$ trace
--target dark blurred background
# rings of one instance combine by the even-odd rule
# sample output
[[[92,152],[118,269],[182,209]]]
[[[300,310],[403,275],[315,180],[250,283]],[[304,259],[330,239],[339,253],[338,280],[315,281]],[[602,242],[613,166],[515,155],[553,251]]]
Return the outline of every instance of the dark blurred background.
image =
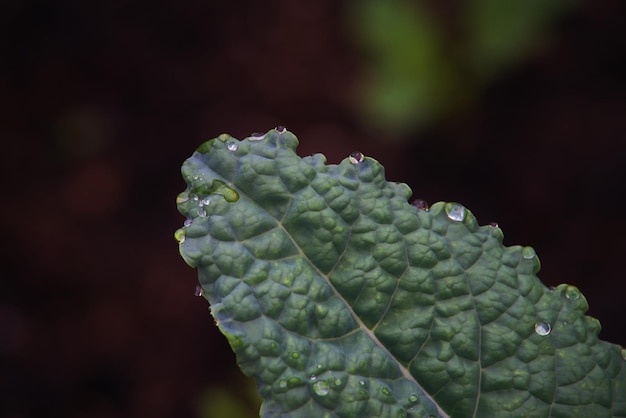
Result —
[[[457,201],[468,207],[483,225],[496,220],[505,233],[505,245],[533,245],[542,260],[541,280],[548,286],[566,282],[580,287],[590,304],[589,314],[602,321],[601,338],[624,345],[626,309],[626,205],[624,180],[626,173],[626,3],[618,1],[467,0],[458,2],[419,1],[319,0],[260,2],[127,0],[30,2],[13,0],[0,5],[0,115],[2,196],[0,223],[5,240],[1,254],[0,307],[0,417],[192,417],[259,416],[253,383],[239,374],[232,352],[214,325],[204,299],[194,297],[196,272],[184,264],[172,234],[184,221],[175,208],[175,196],[185,188],[178,168],[200,143],[226,131],[239,138],[283,124],[300,138],[300,156],[322,151],[335,164],[356,149],[384,163],[388,180],[408,182],[418,199]]]

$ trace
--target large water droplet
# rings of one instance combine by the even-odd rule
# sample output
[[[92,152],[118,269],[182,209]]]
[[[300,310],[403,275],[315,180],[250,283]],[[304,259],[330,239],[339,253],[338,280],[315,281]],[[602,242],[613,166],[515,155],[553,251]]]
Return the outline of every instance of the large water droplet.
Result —
[[[391,392],[390,390],[386,388],[382,388],[381,392],[382,392],[383,395],[388,397],[391,396]]]
[[[198,284],[195,288],[194,295],[199,297],[203,295],[203,290],[201,286],[199,285]]]
[[[361,380],[360,379],[359,384],[361,387],[365,387],[367,386],[367,382],[363,381],[365,380]]]
[[[535,251],[532,247],[528,246],[526,247],[524,247],[522,251],[522,255],[524,259],[531,259],[535,257],[536,256],[536,252]]]
[[[417,395],[413,394],[414,395],[409,396],[408,401],[413,404],[418,402],[419,399]]]
[[[232,152],[236,151],[238,147],[237,143],[234,143],[234,142],[227,145],[228,150]]]
[[[580,293],[579,289],[573,286],[568,286],[565,293],[566,294],[566,298],[570,300],[575,300],[579,299],[581,293]]]
[[[191,218],[187,218],[184,222],[184,224],[183,222],[184,227],[189,227],[192,223],[193,222]]]
[[[200,206],[208,206],[210,204],[210,200],[207,198],[205,198],[200,201]]]
[[[429,210],[429,206],[427,202],[425,200],[421,199],[416,199],[411,202],[411,205],[419,209],[424,211],[428,211]]]
[[[206,210],[205,210],[201,208],[199,210],[198,208],[197,215],[200,217],[206,217],[207,215],[207,214]]]
[[[316,381],[313,385],[313,389],[315,393],[319,396],[326,396],[329,392],[330,388],[328,383],[323,380],[319,380],[321,381]]]
[[[313,374],[313,375],[310,376],[310,380],[312,381],[316,381],[317,380],[317,376]]]
[[[536,324],[534,328],[536,333],[541,336],[545,336],[551,333],[551,326],[549,323],[545,322],[541,322]]]
[[[361,152],[355,151],[350,154],[348,158],[349,158],[350,163],[354,164],[358,164],[362,162],[364,158],[363,154]]]
[[[455,203],[447,203],[445,206],[445,210],[447,214],[448,218],[454,221],[459,222],[463,221],[465,217],[466,211],[465,207],[459,204]]]
[[[263,139],[265,135],[262,133],[253,133],[249,138],[249,140],[254,141],[258,141]]]

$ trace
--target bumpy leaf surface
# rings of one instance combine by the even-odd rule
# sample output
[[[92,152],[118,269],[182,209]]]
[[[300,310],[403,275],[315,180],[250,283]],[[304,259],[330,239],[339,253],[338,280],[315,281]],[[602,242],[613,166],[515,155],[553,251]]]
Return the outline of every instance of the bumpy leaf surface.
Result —
[[[438,203],[424,211],[407,203],[412,191],[405,185],[385,181],[383,167],[375,160],[356,154],[336,165],[327,165],[323,154],[301,158],[296,155],[297,138],[281,127],[240,141],[225,134],[205,143],[184,163],[182,173],[189,187],[176,199],[180,212],[188,218],[176,234],[186,263],[199,269],[199,280],[218,326],[233,348],[244,373],[256,378],[263,401],[261,416],[267,417],[626,417],[626,351],[598,339],[599,321],[586,316],[587,302],[577,288],[565,284],[549,290],[536,277],[539,261],[532,247],[504,247],[502,231],[496,226],[479,226],[470,211],[455,203]]]

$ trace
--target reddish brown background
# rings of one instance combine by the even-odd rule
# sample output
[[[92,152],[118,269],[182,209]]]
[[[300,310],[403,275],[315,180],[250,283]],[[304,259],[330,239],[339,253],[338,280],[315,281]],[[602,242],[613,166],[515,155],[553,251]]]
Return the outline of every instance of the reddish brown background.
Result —
[[[510,72],[491,82],[473,105],[402,139],[365,129],[354,107],[355,80],[364,61],[346,29],[343,4],[329,0],[263,2],[135,1],[90,2],[61,0],[54,2],[8,2],[0,16],[0,114],[2,194],[0,224],[4,238],[1,255],[0,308],[0,417],[196,417],[198,399],[206,388],[216,385],[235,389],[241,384],[228,346],[213,325],[205,301],[193,296],[197,274],[179,258],[173,233],[184,221],[175,209],[175,196],[185,188],[179,173],[180,164],[203,141],[226,131],[239,138],[284,124],[301,139],[300,155],[323,151],[334,164],[356,149],[383,162],[390,180],[407,182],[419,197],[429,201],[452,200],[466,204],[482,224],[497,220],[505,232],[505,244],[533,245],[542,260],[541,278],[548,286],[566,282],[579,286],[591,305],[590,314],[602,320],[602,338],[626,345],[626,235],[626,77],[626,10],[621,2],[583,2],[582,7],[558,22],[548,46]]]

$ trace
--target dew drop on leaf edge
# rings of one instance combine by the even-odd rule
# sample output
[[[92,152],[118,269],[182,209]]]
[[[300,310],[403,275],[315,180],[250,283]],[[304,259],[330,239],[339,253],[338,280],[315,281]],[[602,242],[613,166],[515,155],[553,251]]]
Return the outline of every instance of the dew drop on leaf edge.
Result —
[[[580,295],[580,290],[574,286],[568,286],[565,293],[567,299],[571,300],[575,300],[579,299]]]
[[[177,241],[179,244],[183,244],[185,241],[185,230],[183,229],[177,229],[179,230],[175,231],[174,236]]]
[[[526,247],[524,247],[522,251],[522,257],[525,259],[532,259],[536,256],[536,252],[535,251],[532,247],[528,246]]]
[[[227,145],[228,150],[232,152],[236,151],[238,147],[239,146],[235,143],[231,143]]]
[[[350,163],[355,165],[358,164],[362,162],[364,158],[363,154],[360,152],[356,151],[351,153],[350,154],[348,158],[349,158]]]
[[[547,336],[551,331],[551,326],[549,323],[545,322],[536,323],[534,328],[536,333],[541,336]]]
[[[447,203],[445,206],[445,210],[447,215],[450,220],[457,222],[462,222],[465,217],[466,211],[465,207],[459,204],[455,203]]]
[[[427,202],[425,200],[421,199],[416,199],[411,202],[411,205],[415,207],[420,210],[424,211],[428,211],[429,210],[429,206]]]

